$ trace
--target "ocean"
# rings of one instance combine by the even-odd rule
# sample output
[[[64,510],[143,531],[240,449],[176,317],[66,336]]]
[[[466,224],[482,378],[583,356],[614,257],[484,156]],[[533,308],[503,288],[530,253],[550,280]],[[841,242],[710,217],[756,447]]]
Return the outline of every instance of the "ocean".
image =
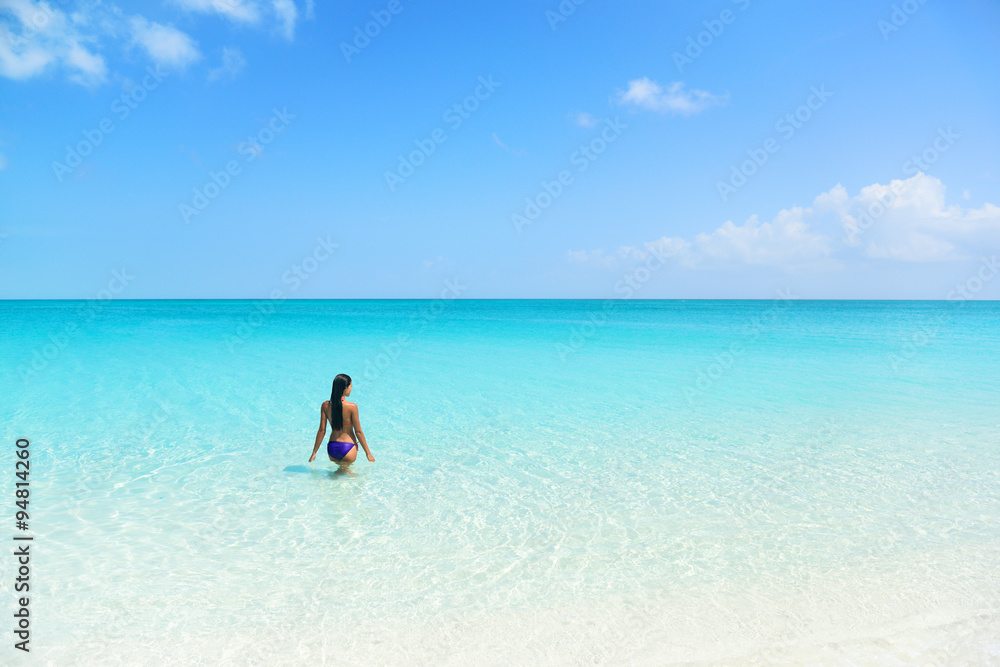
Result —
[[[995,302],[805,301],[778,298],[764,301],[473,301],[0,301],[5,529],[2,539],[31,535],[30,656],[14,649],[15,635],[6,630],[3,664],[486,664],[1000,664],[1000,304]],[[339,470],[321,453],[308,464],[323,403],[336,373],[348,373],[374,460]],[[16,439],[30,441],[30,501],[26,531],[15,525]],[[0,573],[0,599],[8,627],[17,608],[14,555],[6,555]]]

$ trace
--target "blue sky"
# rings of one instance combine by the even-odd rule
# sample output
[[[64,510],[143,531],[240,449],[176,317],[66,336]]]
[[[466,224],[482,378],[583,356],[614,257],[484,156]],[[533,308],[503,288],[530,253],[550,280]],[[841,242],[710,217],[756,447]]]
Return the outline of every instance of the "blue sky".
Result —
[[[945,298],[973,280],[973,298],[1000,298],[993,257],[1000,252],[999,4],[985,1],[790,3],[721,0],[702,3],[528,1],[515,3],[351,2],[331,6],[291,0],[177,0],[155,3],[0,0],[0,298],[93,298],[113,284],[118,298],[267,298],[277,291],[290,298],[435,298],[451,280],[465,298],[774,298],[780,289],[800,298]]]

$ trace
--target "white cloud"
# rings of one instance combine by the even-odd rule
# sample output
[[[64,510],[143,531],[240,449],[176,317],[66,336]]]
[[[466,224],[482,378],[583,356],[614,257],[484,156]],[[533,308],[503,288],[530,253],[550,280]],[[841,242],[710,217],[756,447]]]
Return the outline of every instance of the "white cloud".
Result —
[[[1000,208],[987,202],[979,210],[946,203],[946,186],[938,179],[920,172],[908,179],[895,179],[886,185],[876,184],[862,188],[857,196],[826,204],[838,214],[846,245],[862,248],[864,253],[870,258],[889,258],[908,261],[938,261],[974,257],[982,247],[1000,245]]]
[[[673,82],[666,88],[646,77],[629,81],[627,91],[617,91],[616,100],[619,105],[642,109],[659,113],[672,113],[684,115],[693,115],[710,107],[728,103],[728,93],[724,95],[716,95],[704,90],[686,90],[683,82]]]
[[[912,230],[900,244],[884,247],[876,241],[871,241],[866,250],[866,255],[871,258],[910,261],[933,261],[951,259],[958,259],[955,255],[955,247],[950,243],[938,240],[929,235]]]
[[[17,79],[22,79],[31,77],[41,73],[49,64],[55,60],[55,55],[37,44],[31,45],[18,45],[15,38],[5,24],[4,26],[0,26],[0,74],[8,78]]]
[[[617,264],[644,260],[649,252],[672,257],[682,266],[705,268],[746,265],[779,267],[791,270],[818,270],[842,265],[841,259],[869,259],[920,262],[967,260],[1000,251],[1000,207],[987,203],[977,210],[946,204],[945,187],[938,179],[919,172],[910,178],[864,187],[853,197],[839,184],[816,197],[810,207],[794,207],[780,211],[768,222],[753,214],[740,226],[728,220],[712,231],[699,233],[690,240],[666,236],[637,248],[625,245],[608,254],[604,250],[570,251],[570,259],[596,266],[613,267]]]
[[[205,13],[217,13],[235,22],[246,23],[256,23],[260,18],[260,13],[257,3],[253,0],[175,0],[176,4],[189,11]]]
[[[729,220],[711,233],[701,233],[696,236],[693,249],[698,263],[737,263],[757,265],[785,266],[799,264],[822,258],[830,254],[831,250],[829,238],[811,230],[805,221],[806,209],[796,207],[780,211],[771,222],[760,222],[757,215],[751,215],[743,225],[738,226]]]
[[[294,38],[295,29],[299,16],[299,12],[294,0],[214,0],[174,0],[175,4],[190,12],[213,14],[221,16],[235,23],[244,24],[261,24],[264,16],[273,16],[277,23],[280,34],[291,42]],[[314,15],[314,1],[307,0],[305,7],[305,19],[312,19]]]
[[[224,47],[221,58],[221,63],[219,67],[211,69],[206,77],[209,82],[223,79],[233,80],[244,68],[247,62],[239,48],[231,47]]]
[[[14,79],[27,79],[41,74],[52,66],[65,68],[71,80],[84,85],[94,85],[104,82],[107,77],[107,67],[104,58],[91,50],[97,39],[80,33],[76,24],[84,22],[74,15],[74,21],[60,10],[45,2],[36,2],[32,0],[0,0],[0,18],[4,19],[0,24],[0,75]]]
[[[841,184],[838,184],[830,190],[817,196],[814,201],[813,206],[819,209],[833,209],[841,207],[850,199],[848,192]]]
[[[295,3],[291,0],[273,0],[272,7],[279,21],[282,35],[291,42],[294,38],[295,24],[298,16],[298,12]]]
[[[102,56],[91,53],[77,42],[72,42],[65,58],[66,65],[77,71],[71,75],[71,79],[86,85],[103,82],[106,78],[107,68]]]
[[[133,32],[132,43],[142,47],[156,64],[181,69],[198,60],[201,56],[194,41],[186,34],[172,26],[151,22],[140,16],[131,18],[130,25]]]
[[[581,127],[588,128],[592,128],[598,124],[599,120],[590,114],[585,112],[581,112],[571,116],[575,124]]]
[[[643,261],[651,254],[672,258],[686,267],[714,267],[728,265],[782,266],[793,269],[801,268],[831,255],[831,238],[809,228],[804,219],[809,209],[796,208],[780,211],[770,222],[761,222],[755,214],[740,226],[728,220],[711,232],[698,234],[690,241],[677,237],[664,236],[657,240],[644,243],[642,247],[622,246],[613,254],[607,255],[603,250],[577,251],[570,256],[575,260],[611,267],[622,261]]]

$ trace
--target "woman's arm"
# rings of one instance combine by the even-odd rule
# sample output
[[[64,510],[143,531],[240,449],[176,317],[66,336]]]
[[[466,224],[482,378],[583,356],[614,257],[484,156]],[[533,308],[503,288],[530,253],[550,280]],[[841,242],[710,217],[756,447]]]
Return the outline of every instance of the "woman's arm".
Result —
[[[320,423],[311,457],[309,458],[309,462],[313,462],[316,456],[317,452],[323,441],[326,431],[326,424],[327,420],[326,415],[321,404],[321,418]]]
[[[374,462],[374,458],[369,449],[363,432],[360,425],[358,408],[356,404],[351,407],[352,419],[356,441],[359,441],[365,452],[369,462]]]

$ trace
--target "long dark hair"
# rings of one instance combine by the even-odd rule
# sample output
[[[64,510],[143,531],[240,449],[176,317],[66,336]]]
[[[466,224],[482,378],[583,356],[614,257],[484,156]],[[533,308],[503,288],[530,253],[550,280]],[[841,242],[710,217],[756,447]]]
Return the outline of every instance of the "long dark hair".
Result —
[[[333,381],[330,402],[330,417],[331,427],[333,431],[338,431],[343,430],[343,415],[342,398],[346,390],[352,383],[350,376],[343,374],[338,374]]]

